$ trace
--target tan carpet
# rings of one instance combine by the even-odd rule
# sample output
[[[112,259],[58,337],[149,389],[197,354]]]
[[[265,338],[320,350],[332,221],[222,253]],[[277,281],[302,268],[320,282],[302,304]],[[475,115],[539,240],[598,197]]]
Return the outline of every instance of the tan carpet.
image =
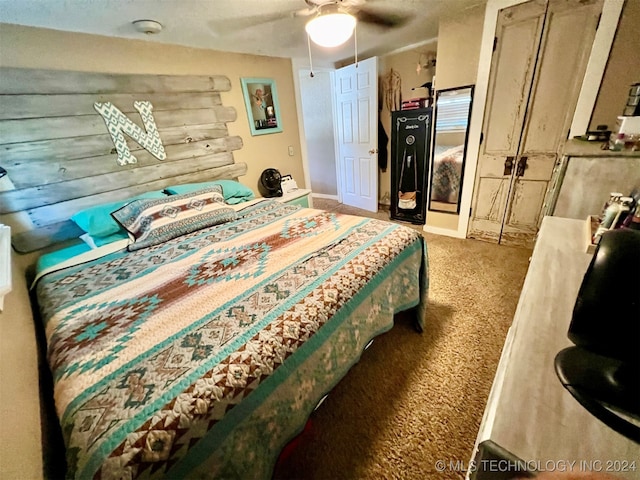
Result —
[[[399,315],[393,330],[379,337],[312,416],[312,429],[301,437],[298,447],[275,473],[274,478],[325,479],[372,479],[391,478],[414,479],[462,479],[465,474],[450,472],[438,473],[434,465],[437,460],[469,461],[506,334],[514,314],[532,250],[500,246],[477,241],[426,234],[430,265],[430,296],[425,331],[420,335],[414,331],[407,316]],[[315,202],[317,207],[357,213],[352,210]]]

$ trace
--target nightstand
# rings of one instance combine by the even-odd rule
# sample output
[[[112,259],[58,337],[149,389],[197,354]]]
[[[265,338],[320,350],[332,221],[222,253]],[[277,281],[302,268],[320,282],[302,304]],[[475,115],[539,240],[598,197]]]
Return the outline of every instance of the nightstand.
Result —
[[[293,205],[298,205],[309,208],[313,208],[313,201],[311,195],[312,191],[309,189],[299,189],[286,193],[281,197],[274,197],[273,199],[281,202]]]

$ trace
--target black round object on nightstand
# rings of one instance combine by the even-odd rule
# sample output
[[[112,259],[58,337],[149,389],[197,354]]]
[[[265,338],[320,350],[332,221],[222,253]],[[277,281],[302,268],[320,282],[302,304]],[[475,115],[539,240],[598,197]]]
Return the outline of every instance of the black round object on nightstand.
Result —
[[[281,186],[281,174],[277,169],[269,168],[262,172],[259,183],[259,190],[261,195],[266,198],[275,197],[281,197],[283,194]]]

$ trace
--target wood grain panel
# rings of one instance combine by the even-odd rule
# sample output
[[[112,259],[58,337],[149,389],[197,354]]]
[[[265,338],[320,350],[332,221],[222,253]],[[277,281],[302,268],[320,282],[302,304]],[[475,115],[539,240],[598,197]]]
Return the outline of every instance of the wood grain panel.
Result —
[[[237,120],[236,108],[222,105],[221,92],[230,90],[232,82],[224,75],[200,76],[138,75],[9,68],[0,68],[0,164],[7,170],[12,190],[0,192],[0,214],[24,212],[32,219],[34,230],[20,234],[16,241],[25,248],[31,249],[77,237],[77,230],[67,221],[72,214],[83,208],[106,202],[125,199],[137,194],[175,184],[205,181],[218,178],[237,178],[247,173],[247,164],[234,164],[232,152],[242,147],[242,139],[236,136],[230,137],[225,123]],[[153,106],[153,115],[168,158],[161,162],[127,136],[127,144],[138,160],[137,164],[118,165],[115,147],[102,118],[94,109],[94,102],[110,102],[144,130],[142,120],[134,106],[134,101],[150,101]]]
[[[52,161],[72,160],[105,155],[113,152],[114,145],[110,135],[105,133],[101,135],[42,140],[25,143],[14,143],[0,146],[0,164],[10,172],[15,184],[13,167],[18,166],[25,162],[39,162],[44,163]],[[159,130],[160,136],[165,147],[181,143],[185,144],[205,140],[211,140],[228,136],[228,130],[225,123],[214,123],[201,125],[189,125],[178,127],[172,127]],[[143,149],[136,142],[132,141],[128,143],[131,152],[136,152]]]
[[[161,190],[171,185],[207,181],[218,179],[235,179],[246,174],[247,165],[243,162],[220,167],[205,169],[195,172],[185,173],[168,178],[164,178],[153,181],[130,186],[122,189],[108,191],[85,197],[69,200],[51,205],[47,205],[29,210],[27,212],[35,226],[40,227],[64,221],[80,210],[94,205],[121,200],[152,190]]]
[[[532,88],[523,138],[524,145],[521,149],[521,154],[530,154],[536,152],[555,153],[560,149],[567,136],[561,132],[568,132],[571,125],[581,86],[602,10],[602,1],[585,2],[580,0],[553,2],[549,5],[543,41],[540,49],[543,54],[543,59],[536,74]]]
[[[0,144],[27,142],[48,139],[95,135],[103,134],[106,130],[104,119],[98,114],[93,115],[7,120],[0,121]],[[232,107],[216,106],[208,109],[179,110],[154,112],[154,118],[158,129],[187,125],[206,124],[235,121],[237,117],[236,109]],[[127,117],[133,122],[144,129],[140,116],[137,112]]]
[[[133,102],[144,100],[152,103],[154,112],[169,110],[194,109],[210,108],[222,105],[220,93],[183,93],[161,94],[157,93],[133,94],[72,94],[50,95],[0,95],[0,120],[51,117],[58,117],[97,114],[93,107],[94,102],[110,102],[118,107],[123,113],[136,113]]]
[[[75,159],[61,159],[56,161],[49,158],[36,158],[10,164],[6,169],[10,172],[13,183],[17,189],[44,185],[92,176],[118,172],[156,164],[158,160],[141,147],[135,151],[138,163],[121,166],[117,164],[117,153],[110,153],[100,156],[93,156],[89,163],[85,158]],[[162,162],[173,161],[212,155],[237,150],[242,147],[242,141],[240,137],[234,136],[164,146],[168,159]],[[33,171],[37,171],[37,175],[33,175]]]
[[[73,198],[120,189],[125,189],[133,185],[175,176],[185,172],[196,172],[209,169],[214,166],[221,166],[233,164],[233,155],[228,152],[224,152],[177,161],[166,161],[136,168],[124,169],[106,174],[93,176],[67,181],[8,191],[0,192],[0,215],[29,209],[42,205],[49,205]]]
[[[32,69],[8,68],[0,68],[0,76],[3,80],[0,84],[0,94],[72,94],[81,93],[96,94],[119,93],[193,92],[228,91],[232,88],[230,81],[225,75],[203,76],[138,75],[115,74]]]

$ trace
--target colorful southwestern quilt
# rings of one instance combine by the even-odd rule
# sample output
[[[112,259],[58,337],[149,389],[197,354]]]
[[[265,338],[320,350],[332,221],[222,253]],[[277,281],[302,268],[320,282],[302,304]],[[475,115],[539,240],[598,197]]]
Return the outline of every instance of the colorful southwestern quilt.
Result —
[[[281,448],[301,430],[319,399],[333,387],[357,360],[370,339],[392,327],[394,313],[417,306],[422,320],[428,285],[426,247],[419,232],[397,224],[287,205],[268,200],[243,209],[235,221],[203,229],[145,249],[112,253],[102,258],[44,275],[37,284],[37,295],[46,332],[48,361],[53,375],[56,408],[65,439],[68,478],[269,478]]]

